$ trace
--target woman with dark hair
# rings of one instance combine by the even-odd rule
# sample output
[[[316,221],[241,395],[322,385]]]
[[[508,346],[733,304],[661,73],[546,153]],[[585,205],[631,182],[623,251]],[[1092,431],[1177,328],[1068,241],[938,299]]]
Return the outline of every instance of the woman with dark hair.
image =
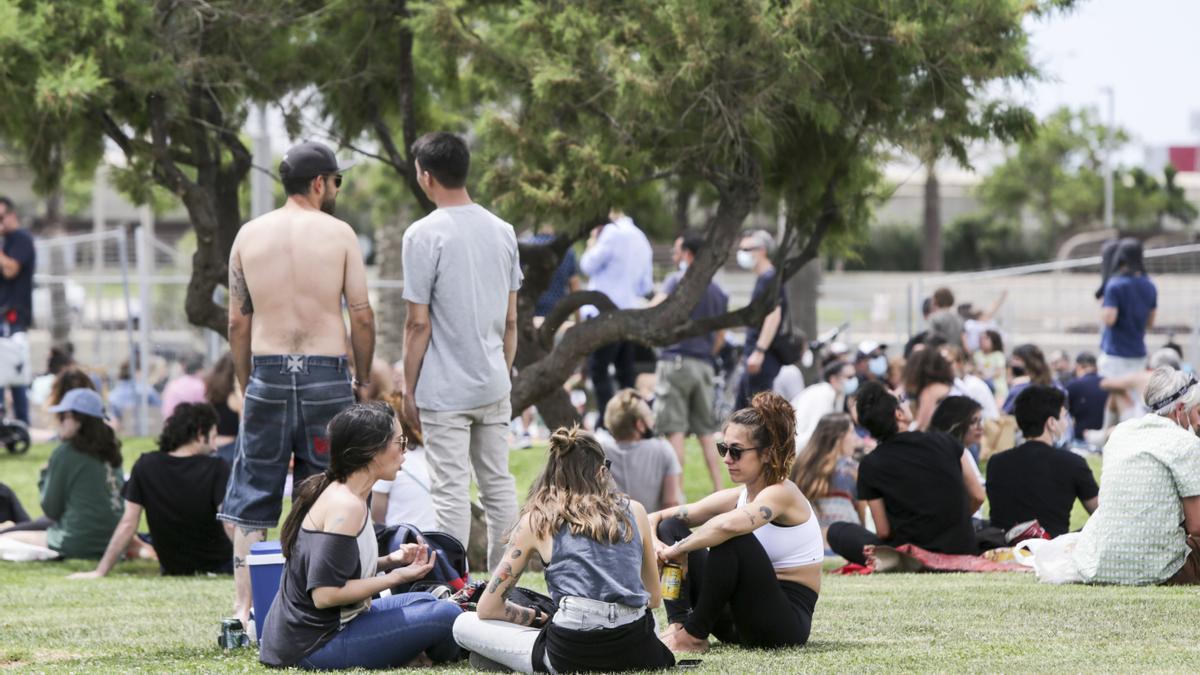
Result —
[[[432,569],[435,555],[424,545],[410,544],[380,558],[366,500],[376,480],[393,480],[403,461],[405,440],[393,409],[384,402],[356,404],[338,414],[329,422],[330,464],[325,471],[308,478],[299,485],[290,512],[280,532],[281,546],[286,562],[276,597],[266,617],[260,647],[260,662],[270,666],[298,666],[305,669],[398,668],[415,661],[447,662],[457,657],[458,649],[451,636],[451,625],[461,611],[458,606],[427,593],[404,593],[371,600],[383,590],[421,579]]]
[[[916,430],[927,430],[934,411],[943,398],[953,394],[955,375],[951,363],[943,357],[937,348],[927,348],[915,352],[909,357],[904,370],[904,388],[909,398],[913,403],[913,413],[916,423]]]
[[[706,650],[710,633],[723,642],[768,648],[806,644],[820,587],[824,545],[819,522],[809,501],[788,477],[795,457],[795,412],[789,403],[771,391],[756,394],[749,407],[734,412],[724,427],[724,441],[717,445],[732,481],[743,486],[718,492],[696,503],[663,510],[649,516],[659,540],[656,544],[660,561],[681,564],[686,570],[679,600],[666,602],[669,626],[662,639],[673,651],[697,652]]]
[[[65,369],[57,376],[46,404],[50,407],[56,406],[61,403],[67,393],[76,389],[88,389],[95,390],[95,384],[89,376],[73,364]],[[51,408],[50,412],[54,412]]]
[[[1016,346],[1009,361],[1012,377],[1010,381],[1011,385],[1006,399],[1002,407],[1004,414],[1014,415],[1016,397],[1027,387],[1031,384],[1035,384],[1047,386],[1055,386],[1062,389],[1062,385],[1055,380],[1042,351],[1037,345],[1028,343]]]
[[[73,574],[70,578],[98,578],[108,574],[134,538],[144,510],[161,571],[165,575],[191,575],[199,573],[232,574],[232,525],[223,526],[215,517],[223,498],[230,471],[228,464],[214,455],[217,414],[210,404],[181,403],[165,422],[159,441],[159,452],[142,454],[135,462],[124,490],[124,513],[97,568],[92,571]]]
[[[481,668],[495,663],[522,673],[657,670],[674,666],[674,658],[655,634],[655,622],[651,610],[661,602],[652,532],[644,507],[616,488],[603,447],[592,434],[575,427],[558,429],[551,437],[546,466],[532,487],[520,518],[511,533],[507,551],[479,602],[477,614],[464,613],[455,623],[454,634],[460,645],[472,653],[472,665]],[[552,619],[540,611],[516,605],[507,599],[535,553],[545,564],[545,579],[549,593],[558,607]]]
[[[242,395],[236,380],[232,353],[226,352],[216,363],[205,378],[205,399],[213,408],[217,416],[215,444],[219,455],[231,464],[239,428],[239,418],[242,408]]]
[[[47,520],[40,520],[44,529],[10,530],[0,536],[53,550],[65,558],[100,558],[122,514],[121,495],[123,484],[121,444],[105,421],[103,401],[95,391],[85,388],[70,390],[50,411],[58,415],[60,444],[53,452],[39,480],[40,503]]]
[[[863,447],[863,441],[859,436],[848,413],[829,413],[820,419],[806,446],[799,454],[791,472],[791,479],[815,508],[823,534],[833,522],[862,523],[866,504],[857,499],[856,487],[858,464],[853,455]]]
[[[972,398],[965,396],[951,396],[942,401],[934,413],[930,425],[931,430],[944,432],[953,437],[964,450],[964,472],[968,463],[978,483],[966,483],[968,497],[981,503],[986,499],[986,495],[984,478],[969,448],[982,440],[983,432],[982,406]],[[981,505],[973,516],[978,527],[983,518]]]

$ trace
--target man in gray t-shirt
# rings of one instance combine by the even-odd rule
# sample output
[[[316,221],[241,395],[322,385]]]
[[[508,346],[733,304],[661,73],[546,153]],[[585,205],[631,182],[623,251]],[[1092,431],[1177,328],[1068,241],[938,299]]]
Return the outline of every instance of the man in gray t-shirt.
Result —
[[[465,186],[470,154],[463,140],[449,133],[433,133],[419,138],[413,147],[418,183],[438,208],[408,228],[403,240],[404,294],[408,310],[405,334],[404,368],[406,377],[408,416],[423,428],[437,527],[467,543],[470,529],[469,485],[473,469],[487,517],[490,567],[495,568],[503,552],[503,535],[517,518],[515,482],[508,468],[507,429],[511,417],[510,374],[516,347],[516,296],[522,280],[516,237],[512,226],[471,201]]]

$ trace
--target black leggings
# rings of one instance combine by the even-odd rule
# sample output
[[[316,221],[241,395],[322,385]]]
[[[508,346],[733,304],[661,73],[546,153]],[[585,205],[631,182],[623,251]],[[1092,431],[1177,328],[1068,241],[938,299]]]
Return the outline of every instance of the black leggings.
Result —
[[[862,548],[867,545],[878,545],[884,543],[878,536],[866,529],[856,524],[847,522],[838,522],[830,525],[826,533],[826,537],[829,548],[847,561],[861,565],[866,565],[866,559]]]
[[[812,589],[798,583],[779,580],[763,547],[753,533],[732,538],[710,549],[688,553],[688,573],[678,600],[666,602],[669,622],[682,624],[690,635],[703,639],[713,634],[722,642],[758,647],[798,646],[805,644],[810,634],[812,618],[818,596]],[[661,522],[657,529],[659,540],[672,545],[692,533],[685,523],[672,519]]]

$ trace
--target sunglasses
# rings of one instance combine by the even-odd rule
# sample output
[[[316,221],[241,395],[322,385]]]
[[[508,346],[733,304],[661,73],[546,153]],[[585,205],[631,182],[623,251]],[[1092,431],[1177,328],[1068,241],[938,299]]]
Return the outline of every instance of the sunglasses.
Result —
[[[333,180],[335,187],[340,188],[342,185],[343,179],[342,175],[338,174],[339,175],[335,175]]]
[[[612,461],[608,458],[604,459],[603,464],[605,469],[611,469]]]
[[[728,454],[735,462],[740,460],[744,452],[759,450],[761,448],[743,448],[736,445],[731,445],[719,441],[716,445],[719,456],[723,458]]]

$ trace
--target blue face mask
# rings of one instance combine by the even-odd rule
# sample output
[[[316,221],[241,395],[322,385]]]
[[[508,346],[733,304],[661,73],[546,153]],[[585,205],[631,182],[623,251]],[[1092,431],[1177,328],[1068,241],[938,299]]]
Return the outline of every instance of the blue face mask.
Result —
[[[868,366],[869,372],[878,377],[883,377],[887,374],[888,366],[887,357],[880,355],[870,359]]]
[[[843,384],[843,394],[846,396],[851,396],[857,391],[859,384],[857,377],[850,377],[845,380]]]

